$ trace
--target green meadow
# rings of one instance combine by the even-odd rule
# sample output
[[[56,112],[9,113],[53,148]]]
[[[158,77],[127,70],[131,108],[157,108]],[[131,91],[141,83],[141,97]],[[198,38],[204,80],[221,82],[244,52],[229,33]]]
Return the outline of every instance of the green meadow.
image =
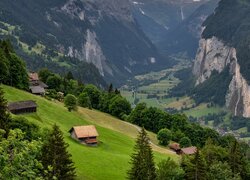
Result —
[[[65,140],[69,145],[68,149],[72,156],[76,169],[78,180],[85,179],[101,179],[105,180],[110,179],[126,179],[126,173],[130,166],[129,162],[130,160],[130,156],[133,152],[133,148],[135,143],[135,139],[138,133],[138,127],[135,126],[117,119],[109,115],[98,111],[81,108],[79,108],[77,112],[68,112],[62,103],[54,101],[50,101],[38,96],[6,86],[2,86],[5,93],[5,98],[10,102],[24,100],[34,100],[38,105],[38,109],[37,113],[22,115],[30,121],[37,123],[42,128],[50,128],[55,123],[59,125],[65,136]],[[70,138],[68,131],[72,126],[83,125],[87,125],[89,124],[93,124],[95,125],[100,136],[98,137],[100,144],[96,147],[89,147],[82,145]],[[157,163],[160,161],[169,157],[174,158],[177,162],[179,159],[177,155],[165,148],[157,146],[157,142],[156,135],[149,132],[149,134],[154,152],[155,162]]]

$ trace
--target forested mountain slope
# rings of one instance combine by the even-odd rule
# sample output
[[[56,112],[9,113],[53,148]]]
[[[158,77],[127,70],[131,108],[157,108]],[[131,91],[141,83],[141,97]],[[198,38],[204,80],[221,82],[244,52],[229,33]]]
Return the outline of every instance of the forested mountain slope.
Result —
[[[33,1],[29,0],[17,1],[12,1],[4,0],[0,2],[0,33],[2,37],[7,37],[11,38],[19,52],[27,61],[28,67],[33,70],[46,66],[58,72],[63,72],[67,69],[71,69],[75,75],[84,80],[82,71],[89,71],[84,76],[91,76],[91,71],[87,70],[91,68],[93,72],[98,72],[92,67],[85,63],[92,63],[106,80],[119,83],[119,80],[127,78],[136,73],[142,72],[146,70],[159,67],[167,64],[159,55],[155,47],[144,34],[135,21],[132,15],[129,0],[57,0]]]

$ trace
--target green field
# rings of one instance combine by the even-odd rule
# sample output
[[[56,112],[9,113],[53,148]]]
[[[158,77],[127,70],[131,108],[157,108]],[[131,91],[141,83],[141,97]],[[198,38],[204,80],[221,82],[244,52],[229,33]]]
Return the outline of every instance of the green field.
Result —
[[[55,123],[59,125],[65,136],[65,140],[69,145],[69,150],[75,163],[78,179],[126,179],[126,173],[130,166],[129,164],[130,156],[133,151],[134,142],[138,132],[135,126],[117,119],[107,114],[82,108],[79,108],[78,112],[68,112],[62,103],[49,101],[43,98],[6,86],[2,86],[5,92],[5,97],[9,102],[23,100],[33,100],[37,102],[38,106],[38,113],[23,115],[29,120],[36,123],[41,127],[51,128],[51,126]],[[87,147],[78,143],[70,138],[68,131],[72,126],[81,125],[86,125],[89,124],[95,124],[100,135],[99,140],[102,143],[97,147]],[[158,146],[151,144],[154,151],[155,161],[157,162],[168,157],[172,157],[176,160],[180,159],[173,152]],[[157,143],[155,134],[149,133],[152,142]]]

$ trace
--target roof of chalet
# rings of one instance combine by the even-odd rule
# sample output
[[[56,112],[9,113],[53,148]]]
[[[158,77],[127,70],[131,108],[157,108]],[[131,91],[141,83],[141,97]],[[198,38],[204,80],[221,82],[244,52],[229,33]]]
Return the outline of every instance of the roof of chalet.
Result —
[[[45,93],[45,89],[43,87],[39,86],[30,86],[29,88],[33,94],[44,94]]]
[[[38,73],[29,73],[29,79],[32,81],[38,81],[39,79]]]
[[[8,104],[8,108],[10,111],[14,110],[18,110],[30,108],[34,108],[38,106],[37,105],[36,102],[32,101],[33,100],[29,100],[27,101],[23,101],[13,102]]]
[[[38,80],[39,81],[31,81],[29,82],[30,86],[39,86],[43,88],[48,88],[48,86],[44,83],[42,81]]]
[[[99,135],[94,125],[89,125],[87,126],[76,126],[72,127],[70,131],[68,132],[72,132],[74,130],[75,133],[77,138],[84,138],[91,137],[95,137],[99,136]]]
[[[181,149],[179,144],[177,143],[173,143],[169,145],[170,148],[174,150],[176,150],[176,151]]]
[[[183,148],[181,150],[183,154],[190,155],[195,154],[197,152],[197,148],[194,146],[191,147]]]

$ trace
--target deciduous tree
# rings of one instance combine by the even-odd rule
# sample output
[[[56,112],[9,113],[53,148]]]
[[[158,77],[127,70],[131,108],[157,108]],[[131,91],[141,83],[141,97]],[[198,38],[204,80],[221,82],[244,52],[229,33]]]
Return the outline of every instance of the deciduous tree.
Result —
[[[71,112],[73,110],[77,110],[77,99],[74,95],[70,94],[69,94],[65,97],[64,102],[65,106],[69,109],[67,110]]]

